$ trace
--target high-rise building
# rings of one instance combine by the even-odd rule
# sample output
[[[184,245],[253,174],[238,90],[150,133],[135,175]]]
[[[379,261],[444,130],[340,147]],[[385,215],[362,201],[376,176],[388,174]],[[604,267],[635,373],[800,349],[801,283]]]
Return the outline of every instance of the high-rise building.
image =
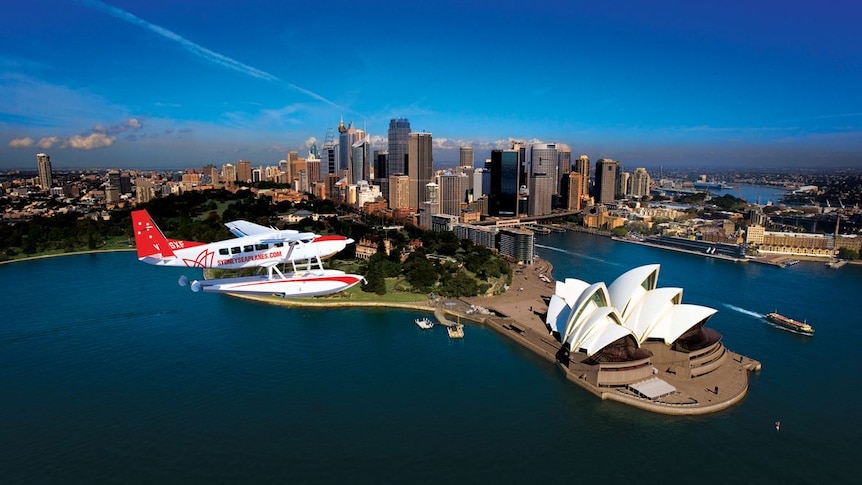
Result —
[[[370,177],[369,142],[368,137],[362,136],[353,143],[351,151],[349,174],[349,182],[356,185],[360,180],[364,180],[368,181]],[[357,132],[364,135],[362,131]]]
[[[339,157],[338,168],[340,173],[348,172],[348,177],[352,178],[351,171],[354,171],[355,165],[352,161],[354,144],[366,137],[364,131],[354,128],[351,121],[346,128],[342,119],[338,127],[339,137]],[[363,163],[368,163],[368,155],[366,152]],[[365,178],[361,177],[356,180],[362,180]]]
[[[410,129],[410,124],[408,120],[404,118],[391,119],[388,131],[388,150],[387,169],[385,174],[381,174],[381,178],[387,178],[393,175],[407,174],[407,164],[408,148]]]
[[[410,203],[409,178],[407,175],[392,175],[389,179],[389,191],[388,195],[389,199],[389,209],[404,209],[408,208]]]
[[[512,216],[517,215],[518,211],[517,203],[521,168],[519,164],[519,151],[514,150],[492,150],[490,162],[488,169],[490,173],[489,204],[489,214],[495,216]]]
[[[432,182],[433,174],[432,145],[432,133],[422,132],[420,133],[410,133],[408,140],[407,174],[410,180],[410,207],[418,210],[420,203],[426,199],[425,188],[428,183]]]
[[[651,182],[649,174],[643,166],[635,169],[632,178],[632,188],[631,195],[638,198],[650,195],[650,186]]]
[[[548,174],[535,173],[530,177],[529,184],[529,202],[528,215],[533,216],[539,216],[551,214],[553,193],[556,184],[552,176]]]
[[[459,150],[459,166],[463,167],[467,167],[474,168],[474,150],[472,146],[461,146]]]
[[[231,183],[237,181],[237,171],[234,165],[228,163],[222,166],[222,172],[221,176],[222,180],[226,183]]]
[[[572,170],[572,154],[570,148],[566,145],[560,144],[558,147],[558,162],[557,167],[555,194],[561,194],[561,189],[563,181]]]
[[[322,180],[321,169],[321,160],[316,157],[314,158],[308,158],[306,162],[307,177],[309,185],[307,192],[311,192],[312,185]]]
[[[53,184],[53,176],[50,156],[44,153],[40,153],[36,155],[37,157],[37,165],[39,180],[39,184],[41,188],[46,190],[51,188]]]
[[[236,180],[241,183],[248,183],[252,181],[252,173],[251,162],[246,160],[239,160],[237,164],[236,173]]]
[[[419,226],[426,229],[431,229],[431,221],[434,216],[440,214],[441,200],[441,188],[437,183],[431,182],[425,186],[426,200],[421,203],[419,210]]]
[[[449,172],[446,172],[439,177],[440,183],[440,213],[454,215],[460,215],[461,203],[464,202],[464,196],[465,190],[464,185],[467,181],[466,175]]]
[[[558,152],[556,144],[533,144],[530,148],[530,158],[531,162],[530,175],[539,174],[544,174],[556,179],[558,162]]]
[[[574,170],[582,175],[581,181],[582,185],[582,190],[583,195],[589,195],[590,177],[590,158],[586,155],[580,155],[577,160],[575,164]]]
[[[595,201],[599,204],[605,204],[613,201],[616,197],[617,181],[619,169],[619,163],[611,159],[599,159],[596,163],[595,186]]]
[[[331,141],[329,141],[324,144],[321,166],[321,170],[324,177],[331,174],[336,176],[338,173],[338,145]]]
[[[581,210],[582,206],[581,202],[584,194],[582,191],[582,175],[577,172],[571,172],[564,176],[561,193],[565,209],[571,211],[577,211]]]
[[[290,168],[289,164],[287,160],[280,160],[278,165],[279,169],[278,183],[283,184],[290,184],[291,182],[290,172]]]
[[[624,198],[628,197],[631,193],[631,173],[624,171],[620,171],[618,178],[618,184],[616,193]]]

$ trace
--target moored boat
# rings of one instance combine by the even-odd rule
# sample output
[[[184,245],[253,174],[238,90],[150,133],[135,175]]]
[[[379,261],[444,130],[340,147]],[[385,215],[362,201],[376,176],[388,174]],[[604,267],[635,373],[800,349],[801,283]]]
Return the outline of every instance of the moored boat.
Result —
[[[800,322],[794,319],[784,316],[776,312],[772,312],[765,315],[766,320],[780,328],[805,335],[812,336],[814,335],[814,329],[806,321]]]

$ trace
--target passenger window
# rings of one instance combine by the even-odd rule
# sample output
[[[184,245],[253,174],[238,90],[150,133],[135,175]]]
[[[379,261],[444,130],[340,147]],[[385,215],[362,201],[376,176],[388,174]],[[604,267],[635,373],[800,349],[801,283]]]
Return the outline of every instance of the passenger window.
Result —
[[[229,249],[227,248],[220,248],[219,250],[219,254],[222,255],[229,255]]]
[[[283,247],[284,244],[280,242],[279,243],[275,243],[274,246],[277,247]]]
[[[267,245],[269,244],[256,244],[254,249],[259,251],[262,250],[267,250],[269,246]]]
[[[251,252],[254,250],[254,246],[252,245],[247,245],[243,247],[243,251],[246,252]]]
[[[232,248],[231,249],[231,254],[238,254],[241,252],[241,248],[239,247],[234,247]]]

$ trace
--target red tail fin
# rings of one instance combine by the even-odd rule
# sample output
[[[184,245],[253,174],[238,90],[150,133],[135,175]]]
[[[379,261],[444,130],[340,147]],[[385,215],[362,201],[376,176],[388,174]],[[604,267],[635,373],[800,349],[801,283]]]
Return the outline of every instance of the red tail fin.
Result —
[[[132,211],[132,221],[138,257],[140,259],[153,256],[162,257],[173,257],[174,254],[169,244],[167,239],[152,219],[146,210]]]

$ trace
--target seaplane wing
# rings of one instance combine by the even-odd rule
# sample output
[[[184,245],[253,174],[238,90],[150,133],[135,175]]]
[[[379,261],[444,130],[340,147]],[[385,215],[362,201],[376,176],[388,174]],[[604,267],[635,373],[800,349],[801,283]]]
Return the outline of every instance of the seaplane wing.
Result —
[[[232,269],[249,268],[281,263],[325,259],[345,249],[354,240],[336,235],[319,236],[315,234],[289,230],[278,230],[245,221],[234,221],[226,224],[237,238],[208,243],[170,239],[160,230],[146,210],[132,211],[132,221],[139,260],[153,265]]]
[[[285,230],[281,231],[271,227],[264,226],[243,220],[238,220],[236,221],[229,222],[224,225],[237,237],[254,236],[260,236],[278,232],[287,233],[297,233],[298,231]]]

